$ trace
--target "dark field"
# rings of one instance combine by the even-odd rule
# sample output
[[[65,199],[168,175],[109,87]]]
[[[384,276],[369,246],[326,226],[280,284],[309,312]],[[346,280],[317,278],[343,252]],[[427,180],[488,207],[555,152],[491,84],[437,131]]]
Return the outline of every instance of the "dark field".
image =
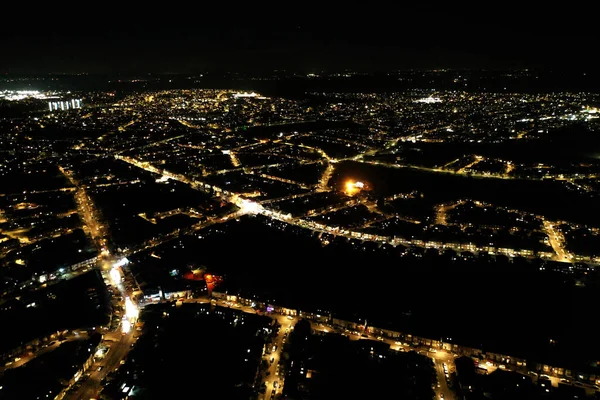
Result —
[[[244,293],[257,294],[281,304],[308,310],[325,309],[353,318],[367,317],[373,326],[387,327],[432,338],[449,337],[457,343],[468,344],[489,350],[505,351],[515,355],[522,354],[548,359],[573,357],[581,343],[586,343],[587,355],[600,354],[600,346],[594,345],[593,332],[584,321],[593,314],[595,289],[600,284],[596,273],[586,277],[586,287],[576,286],[575,281],[584,277],[574,272],[569,276],[548,270],[540,271],[539,266],[519,259],[512,262],[500,257],[494,262],[485,258],[466,260],[455,259],[449,254],[441,255],[425,253],[422,257],[400,256],[402,249],[378,248],[372,244],[336,240],[324,248],[310,233],[256,217],[231,222],[204,232],[201,240],[187,236],[180,244],[164,246],[158,252],[164,260],[173,260],[173,265],[197,262],[224,276],[228,287],[244,287]],[[561,345],[548,348],[548,337],[555,339]],[[521,334],[513,335],[516,328]]]

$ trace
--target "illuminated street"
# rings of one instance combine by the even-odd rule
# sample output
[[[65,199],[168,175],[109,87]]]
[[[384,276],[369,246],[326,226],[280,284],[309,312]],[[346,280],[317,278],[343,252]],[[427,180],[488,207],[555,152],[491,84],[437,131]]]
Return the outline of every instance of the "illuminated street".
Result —
[[[85,188],[76,181],[71,172],[61,167],[58,168],[77,189],[75,194],[75,198],[78,206],[78,212],[85,225],[87,231],[95,242],[99,249],[106,249],[106,230],[99,219],[98,212],[95,208],[88,194],[86,193]]]
[[[284,316],[274,314],[270,316],[280,323],[280,329],[276,337],[270,346],[276,346],[276,351],[269,351],[265,356],[269,363],[268,373],[263,374],[262,378],[262,382],[266,384],[266,391],[264,395],[265,400],[273,399],[274,395],[282,392],[285,378],[281,372],[284,369],[279,367],[284,365],[281,361],[281,354],[284,343],[284,335],[286,338],[297,320],[296,318],[290,319]]]
[[[120,269],[126,265],[127,261],[120,261],[115,263],[109,273],[103,270],[103,274],[111,279],[113,285],[117,290],[115,296],[123,298],[121,305],[125,310],[125,315],[116,331],[104,333],[103,344],[109,348],[108,353],[102,358],[91,366],[89,378],[76,390],[70,392],[66,398],[75,400],[78,399],[92,399],[97,397],[102,388],[101,384],[106,376],[120,367],[121,363],[125,359],[137,337],[139,333],[134,327],[138,317],[139,312],[138,308],[130,299],[129,294],[122,283],[123,278]]]
[[[564,245],[564,238],[561,233],[558,232],[553,223],[549,221],[544,219],[543,223],[549,239],[551,245],[557,255],[557,260],[563,262],[571,262],[574,257],[570,254],[569,254]]]
[[[74,331],[77,333],[73,333],[65,337],[61,340],[53,340],[49,343],[44,345],[43,344],[41,349],[29,356],[19,357],[19,360],[11,362],[9,365],[0,366],[0,374],[9,369],[21,367],[33,359],[42,355],[46,353],[54,350],[64,343],[77,340],[83,340],[88,338],[88,335],[86,331]]]

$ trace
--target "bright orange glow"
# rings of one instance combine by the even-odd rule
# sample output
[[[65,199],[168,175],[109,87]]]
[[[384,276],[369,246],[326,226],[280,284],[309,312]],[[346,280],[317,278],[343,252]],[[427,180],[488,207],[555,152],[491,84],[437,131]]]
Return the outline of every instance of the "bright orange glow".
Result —
[[[345,183],[345,190],[344,190],[347,195],[352,196],[360,192],[364,187],[364,183],[356,181],[357,182],[350,180]]]
[[[204,278],[206,282],[209,293],[212,293],[215,287],[223,281],[222,277],[215,275],[210,274],[206,274],[205,273]]]

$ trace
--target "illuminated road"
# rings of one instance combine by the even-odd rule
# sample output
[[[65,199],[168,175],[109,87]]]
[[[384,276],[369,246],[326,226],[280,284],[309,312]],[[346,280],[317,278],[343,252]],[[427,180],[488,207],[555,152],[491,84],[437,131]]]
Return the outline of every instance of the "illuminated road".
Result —
[[[492,250],[496,254],[502,254],[512,258],[516,255],[528,258],[545,258],[543,254],[537,256],[526,250],[497,248],[489,249],[479,249],[472,244],[429,242],[417,239],[413,240],[367,233],[334,227],[301,218],[293,218],[288,214],[284,214],[275,210],[268,209],[264,207],[268,202],[261,203],[243,199],[239,194],[226,191],[216,186],[197,180],[191,180],[180,174],[174,174],[156,167],[147,162],[143,162],[132,158],[117,155],[115,157],[142,169],[185,183],[198,190],[214,190],[221,199],[243,207],[251,208],[250,213],[261,214],[270,218],[317,232],[354,239],[383,243],[387,243],[393,246],[399,245],[426,248],[436,248],[440,250],[451,249],[458,252],[467,251],[475,253],[482,251],[487,252]],[[549,259],[555,259],[554,255]]]
[[[11,196],[21,195],[34,194],[57,193],[55,192],[72,192],[76,191],[76,187],[66,187],[64,188],[53,189],[43,190],[36,190],[26,191],[15,193],[2,193],[1,192],[0,197]]]
[[[327,162],[327,166],[325,171],[323,173],[319,181],[317,190],[323,192],[330,190],[328,185],[331,178],[335,170],[335,167],[333,163],[329,162]]]
[[[305,213],[306,217],[313,217],[327,214],[342,210],[346,208],[352,207],[360,204],[360,199],[352,199],[339,204],[334,206],[322,207],[318,209],[309,210]]]
[[[284,376],[282,372],[284,365],[282,363],[280,368],[281,355],[281,351],[284,345],[284,336],[287,336],[297,321],[296,318],[289,319],[282,315],[274,314],[269,316],[278,321],[280,325],[280,329],[275,339],[271,345],[271,354],[267,354],[266,357],[270,364],[268,371],[269,375],[263,373],[262,380],[266,385],[266,390],[263,399],[268,400],[273,398],[275,394],[281,393],[284,385]],[[274,346],[276,346],[276,350],[272,351]],[[273,362],[270,362],[272,358]]]
[[[239,159],[234,151],[230,151],[230,157],[232,165],[236,168],[241,167],[242,165]]]
[[[109,253],[106,247],[107,243],[107,231],[105,227],[99,220],[99,213],[95,208],[90,198],[85,191],[85,187],[75,180],[71,172],[59,166],[60,172],[76,187],[59,189],[61,191],[76,191],[74,195],[78,210],[77,212],[84,224],[84,230],[92,239],[94,243],[101,252],[101,257],[109,258]],[[92,267],[83,267],[74,271],[70,271],[62,273],[55,279],[46,281],[42,284],[38,281],[23,282],[18,290],[36,290],[43,289],[49,286],[65,280],[69,280],[90,271]],[[0,300],[0,304],[10,300],[9,293]],[[70,233],[69,230],[63,233]]]
[[[98,398],[98,395],[102,389],[101,385],[102,381],[109,373],[118,369],[125,359],[137,337],[138,332],[134,327],[126,332],[123,328],[123,321],[119,326],[116,331],[105,333],[102,342],[105,346],[109,347],[109,351],[104,357],[94,363],[89,370],[90,374],[80,387],[70,391],[65,398],[75,400],[85,400]],[[131,295],[120,280],[115,281],[107,271],[102,271],[104,276],[112,280],[112,286],[117,289],[114,293],[114,297],[123,299],[117,303],[125,310],[127,309],[127,300]],[[122,316],[113,314],[113,317],[120,318]],[[126,276],[126,280],[131,279]]]
[[[186,120],[182,119],[178,119],[176,120],[184,126],[193,129],[199,129],[202,127],[193,124]]]
[[[114,332],[104,332],[103,344],[111,348],[105,357],[93,364],[89,371],[89,377],[83,377],[82,385],[70,391],[64,398],[76,400],[97,398],[101,388],[101,383],[108,373],[117,369],[131,348],[134,338],[134,329],[127,332],[118,330]],[[75,198],[80,216],[85,225],[86,230],[101,253],[104,258],[102,264],[98,264],[105,279],[109,278],[108,270],[115,264],[116,260],[109,252],[107,248],[108,231],[99,219],[99,214],[86,191],[84,186],[79,184],[71,172],[59,166],[60,170],[76,188]],[[117,290],[114,296],[114,302],[123,310],[127,304],[125,300],[130,298],[132,294],[127,291],[122,283],[113,281],[113,285]]]
[[[136,339],[134,335],[134,331],[124,335],[119,331],[115,333],[107,334],[105,338],[111,347],[105,358],[93,364],[90,368],[90,375],[82,384],[79,389],[70,391],[64,398],[68,400],[82,400],[97,399],[102,388],[101,383],[106,376],[120,367],[121,361],[125,359]],[[115,340],[114,342],[107,340]]]
[[[271,175],[263,174],[259,174],[257,175],[265,179],[277,181],[285,183],[294,185],[307,190],[311,190],[315,187],[309,186],[303,183],[294,181],[289,179],[279,177]]]
[[[358,159],[355,161],[367,164],[385,166],[385,167],[401,169],[410,169],[428,172],[474,177],[474,178],[495,179],[500,179],[507,180],[505,179],[526,180],[543,180],[540,178],[517,178],[505,175],[496,175],[481,173],[470,171],[465,171],[461,169],[462,172],[452,170],[448,170],[440,168],[433,168],[404,164],[399,164],[376,161]]]
[[[129,147],[131,148],[122,149],[113,153],[115,156],[122,153],[134,150],[138,150],[143,149],[148,147],[157,146],[183,137],[186,136],[185,133],[184,135],[180,135],[148,143],[139,146]]]
[[[106,242],[107,233],[105,228],[99,219],[99,213],[95,208],[89,196],[86,192],[84,186],[79,184],[71,172],[60,166],[58,167],[61,172],[76,188],[75,198],[79,214],[84,224],[84,229],[91,237],[98,249],[102,250],[106,248]]]
[[[448,386],[448,378],[447,378],[454,368],[453,363],[453,356],[445,352],[439,352],[435,353],[427,353],[433,360],[438,382],[435,390],[437,399],[451,400],[455,399],[455,394]],[[444,369],[444,364],[447,369]],[[445,374],[447,370],[448,374]]]
[[[286,196],[281,197],[272,199],[264,200],[258,200],[259,205],[265,205],[275,203],[282,201],[300,198],[314,195],[314,193],[312,192],[306,192],[308,193],[304,193]]]
[[[483,159],[483,157],[479,156],[475,155],[477,156],[474,156],[475,160],[456,171],[457,174],[467,174],[469,169],[471,168],[482,161]]]
[[[136,120],[132,120],[127,123],[118,127],[118,131],[120,132],[124,132],[127,128],[135,124],[136,122]]]
[[[441,204],[437,207],[436,212],[436,218],[435,223],[438,225],[446,225],[448,224],[447,217],[447,213],[455,208],[460,205],[464,205],[467,201],[461,200],[451,204]]]
[[[545,231],[549,239],[549,242],[555,252],[557,257],[557,261],[564,262],[572,262],[573,257],[566,249],[564,245],[565,240],[562,234],[558,231],[553,223],[544,219],[543,222]]]
[[[134,329],[127,331],[105,332],[102,343],[111,348],[106,356],[93,364],[89,371],[89,377],[83,377],[81,385],[69,391],[65,398],[74,400],[98,398],[101,387],[101,383],[108,373],[117,369],[128,353],[134,340]],[[86,191],[84,186],[79,184],[71,172],[59,167],[61,171],[77,189],[75,196],[79,214],[85,225],[87,232],[104,256],[103,265],[98,264],[105,279],[109,278],[108,270],[117,262],[107,249],[108,235],[107,228],[99,221],[99,214]],[[114,296],[114,301],[120,309],[125,309],[128,300],[132,294],[127,291],[122,283],[113,280],[113,285],[117,290]]]
[[[425,346],[411,346],[407,343],[403,343],[369,334],[364,338],[357,334],[347,330],[336,328],[326,324],[310,321],[313,331],[328,332],[333,332],[347,336],[352,340],[360,340],[364,339],[377,340],[389,344],[391,350],[404,352],[415,351],[432,359],[438,380],[438,384],[435,390],[437,400],[442,394],[445,400],[452,400],[456,398],[454,392],[448,387],[446,373],[442,365],[446,364],[448,376],[455,370],[454,361],[455,355],[443,350],[435,350]],[[274,313],[266,315],[278,321],[281,327],[276,338],[271,346],[277,345],[276,351],[269,354],[265,354],[264,358],[270,363],[268,375],[266,373],[262,375],[262,381],[266,383],[267,389],[263,395],[259,396],[259,399],[270,400],[273,389],[273,383],[278,382],[276,393],[280,395],[284,382],[284,375],[277,373],[277,366],[280,359],[280,352],[284,343],[284,336],[288,335],[298,320],[298,317],[290,317]],[[256,314],[255,309],[230,301],[211,299],[212,304],[224,307],[237,309],[244,312]],[[208,302],[206,300],[194,299],[187,302],[200,303]],[[275,360],[270,364],[271,358]]]
[[[286,338],[289,334],[298,320],[296,317],[288,317],[278,314],[263,314],[278,321],[280,325],[280,329],[277,335],[269,346],[268,351],[263,355],[262,359],[266,360],[269,364],[269,368],[261,375],[261,383],[266,383],[266,389],[265,393],[259,395],[259,399],[269,400],[273,398],[272,393],[280,394],[283,388],[285,376],[283,373],[283,363],[278,373],[278,367],[281,360],[281,352],[285,343]],[[253,308],[229,301],[212,299],[210,301],[213,305],[229,308],[233,308],[251,314],[257,314]],[[200,299],[192,299],[184,301],[194,303],[205,303],[209,302],[208,300]],[[277,347],[273,352],[273,346]],[[273,387],[277,382],[277,388]]]
[[[72,341],[79,340],[87,339],[88,337],[87,331],[83,331],[79,332],[75,330],[77,332],[69,335],[65,337],[61,340],[50,340],[51,346],[50,344],[42,345],[41,349],[31,355],[18,357],[20,359],[10,362],[10,365],[4,365],[0,366],[0,374],[9,369],[17,368],[22,366],[34,359],[44,354],[54,350],[58,348],[61,344]]]

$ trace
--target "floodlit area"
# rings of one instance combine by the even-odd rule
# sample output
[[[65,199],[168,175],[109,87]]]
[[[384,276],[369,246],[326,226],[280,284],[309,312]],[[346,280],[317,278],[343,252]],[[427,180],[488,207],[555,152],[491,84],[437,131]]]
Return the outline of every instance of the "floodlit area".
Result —
[[[128,319],[133,322],[134,321],[138,318],[139,313],[139,309],[138,308],[128,296],[125,301],[125,313]]]
[[[243,212],[252,214],[256,214],[261,212],[262,210],[262,206],[256,202],[250,200],[244,199],[242,199],[239,203],[239,205]]]
[[[110,277],[113,283],[116,285],[120,284],[122,280],[122,276],[120,271],[119,268],[115,267],[113,267],[110,272]]]
[[[139,309],[137,305],[132,301],[130,297],[126,297],[125,302],[125,314],[122,320],[122,334],[126,334],[130,332],[133,324],[136,322],[139,315]]]

